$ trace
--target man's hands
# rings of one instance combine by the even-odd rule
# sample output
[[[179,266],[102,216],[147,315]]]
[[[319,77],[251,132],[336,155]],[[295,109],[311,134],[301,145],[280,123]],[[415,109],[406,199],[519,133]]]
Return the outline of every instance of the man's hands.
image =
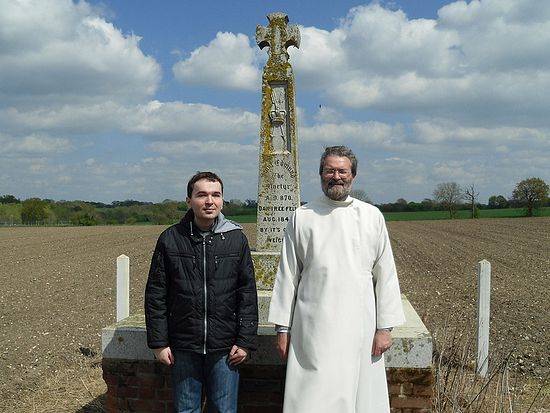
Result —
[[[277,342],[276,347],[282,361],[286,361],[288,356],[288,350],[290,342],[289,332],[279,332],[281,333],[277,333]]]
[[[376,330],[373,342],[372,351],[372,356],[380,356],[386,351],[390,348],[393,342],[392,336],[390,331],[386,330]],[[289,333],[285,332],[277,333],[277,340],[276,347],[282,361],[286,361],[288,356],[288,352],[290,341],[290,337]]]
[[[392,336],[390,331],[381,329],[380,330],[376,330],[373,342],[372,351],[372,355],[377,357],[382,355],[386,351],[390,348],[393,342]]]
[[[233,345],[229,353],[228,360],[229,364],[233,366],[235,366],[241,364],[246,360],[248,356],[249,350],[245,348],[237,346],[238,345]]]
[[[245,348],[233,345],[229,353],[228,360],[229,364],[234,366],[238,365],[242,363],[248,358],[249,350]],[[156,358],[162,363],[166,365],[170,365],[174,364],[174,357],[171,351],[170,347],[163,347],[161,348],[153,349],[153,352]]]
[[[159,348],[153,349],[153,352],[156,358],[162,363],[166,365],[170,365],[174,364],[174,358],[172,353],[170,347],[163,347]]]

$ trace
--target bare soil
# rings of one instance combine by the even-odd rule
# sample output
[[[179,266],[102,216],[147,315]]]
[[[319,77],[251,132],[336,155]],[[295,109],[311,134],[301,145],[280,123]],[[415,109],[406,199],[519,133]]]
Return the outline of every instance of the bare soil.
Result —
[[[116,226],[110,227],[26,228],[0,228],[0,412],[40,412],[69,411],[82,413],[101,411],[101,396],[106,389],[101,379],[101,328],[115,322],[115,280],[117,256],[124,254],[130,257],[131,285],[131,313],[142,312],[143,293],[151,256],[157,238],[164,226]],[[550,326],[548,322],[550,311],[550,217],[541,218],[392,222],[388,224],[402,289],[432,332],[454,328],[465,334],[475,335],[477,280],[477,263],[484,258],[492,265],[491,337],[491,354],[511,354],[513,368],[530,381],[549,377]],[[255,243],[255,224],[246,224],[245,228],[251,243]]]

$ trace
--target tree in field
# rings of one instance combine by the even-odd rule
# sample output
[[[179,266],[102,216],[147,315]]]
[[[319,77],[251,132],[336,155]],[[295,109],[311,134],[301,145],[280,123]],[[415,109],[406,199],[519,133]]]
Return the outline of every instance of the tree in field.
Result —
[[[504,196],[500,195],[496,196],[497,195],[494,195],[488,198],[488,207],[492,209],[498,209],[507,208],[509,205],[508,201]]]
[[[32,224],[42,222],[49,216],[46,209],[46,203],[38,198],[30,198],[22,202],[21,219],[24,224]]]
[[[1,204],[20,203],[21,201],[14,196],[10,194],[5,194],[7,195],[0,196],[0,202]]]
[[[533,177],[531,178],[525,179],[518,183],[513,191],[512,195],[513,199],[518,201],[527,207],[527,214],[529,217],[533,216],[533,209],[544,204],[548,200],[549,190],[549,186],[540,178]]]
[[[433,210],[434,204],[433,206],[434,202],[430,199],[428,198],[424,198],[421,202],[421,210],[424,211],[429,211]]]
[[[246,199],[244,203],[244,207],[246,208],[255,209],[257,208],[257,201],[252,199]]]
[[[372,203],[369,198],[366,192],[367,191],[365,191],[361,189],[352,189],[350,192],[350,196],[354,197],[355,198],[368,203]]]
[[[464,188],[463,195],[463,199],[464,199],[470,204],[471,210],[471,218],[473,219],[478,217],[479,215],[479,210],[476,205],[476,201],[478,198],[479,194],[480,193],[475,191],[475,185],[472,183]]]
[[[441,183],[437,185],[433,193],[435,201],[439,203],[442,207],[449,211],[450,217],[451,219],[455,217],[457,208],[460,202],[463,197],[461,187],[455,182],[448,182],[444,183]]]

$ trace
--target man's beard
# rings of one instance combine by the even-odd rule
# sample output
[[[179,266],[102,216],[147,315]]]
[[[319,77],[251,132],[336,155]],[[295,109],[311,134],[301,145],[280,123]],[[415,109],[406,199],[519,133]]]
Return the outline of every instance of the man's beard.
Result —
[[[351,182],[346,182],[342,180],[334,181],[332,180],[322,184],[322,189],[325,195],[329,198],[336,201],[341,201],[347,198],[351,191]]]

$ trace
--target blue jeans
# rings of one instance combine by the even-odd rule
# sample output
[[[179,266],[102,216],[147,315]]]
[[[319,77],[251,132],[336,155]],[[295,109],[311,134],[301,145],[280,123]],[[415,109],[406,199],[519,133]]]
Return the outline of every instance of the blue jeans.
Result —
[[[205,355],[189,352],[176,351],[174,355],[175,361],[171,369],[172,387],[175,409],[176,413],[200,413],[202,395],[204,386],[207,400],[207,413],[236,413],[238,396],[239,380],[239,369],[228,364],[228,351],[210,353]]]

